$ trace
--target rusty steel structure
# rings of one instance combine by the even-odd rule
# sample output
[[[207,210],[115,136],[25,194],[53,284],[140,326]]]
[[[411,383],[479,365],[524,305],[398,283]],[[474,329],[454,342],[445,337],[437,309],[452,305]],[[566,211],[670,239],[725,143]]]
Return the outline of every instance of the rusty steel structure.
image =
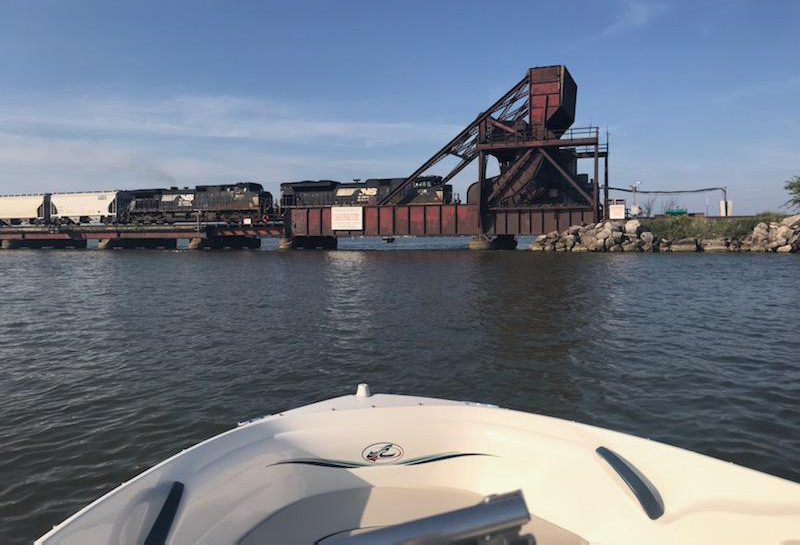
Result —
[[[307,237],[425,235],[468,235],[488,237],[543,233],[573,224],[594,222],[603,217],[607,198],[607,189],[600,195],[600,163],[603,163],[604,188],[608,187],[608,142],[601,142],[599,127],[573,128],[578,87],[564,65],[529,68],[521,80],[374,206],[363,206],[363,224],[361,229],[336,229],[331,220],[331,207],[309,206],[289,207],[285,212],[286,236]],[[478,160],[478,180],[468,188],[466,203],[409,204],[414,181],[447,157],[455,157],[458,162],[440,181],[445,185],[473,161]],[[578,174],[578,160],[593,160],[593,177]],[[487,170],[489,156],[497,160],[499,174],[489,177]]]

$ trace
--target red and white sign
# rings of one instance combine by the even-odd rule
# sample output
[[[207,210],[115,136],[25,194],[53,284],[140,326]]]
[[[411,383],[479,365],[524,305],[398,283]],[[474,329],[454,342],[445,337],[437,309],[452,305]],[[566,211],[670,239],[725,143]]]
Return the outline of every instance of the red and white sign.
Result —
[[[331,226],[332,230],[353,230],[358,231],[363,230],[363,207],[347,206],[349,207],[331,207]]]

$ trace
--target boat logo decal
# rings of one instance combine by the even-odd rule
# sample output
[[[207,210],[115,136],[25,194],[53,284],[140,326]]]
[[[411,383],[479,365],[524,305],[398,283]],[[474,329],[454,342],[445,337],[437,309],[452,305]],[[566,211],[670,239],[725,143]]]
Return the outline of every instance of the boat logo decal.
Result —
[[[387,442],[382,442],[380,443],[375,443],[368,446],[362,451],[362,458],[374,464],[393,462],[399,459],[403,456],[404,452],[403,448],[395,443]]]

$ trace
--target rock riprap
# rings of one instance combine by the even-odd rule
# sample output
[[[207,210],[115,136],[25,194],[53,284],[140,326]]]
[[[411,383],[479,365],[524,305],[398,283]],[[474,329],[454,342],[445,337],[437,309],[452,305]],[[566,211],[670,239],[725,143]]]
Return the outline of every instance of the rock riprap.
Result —
[[[555,231],[538,236],[528,249],[535,251],[588,252],[708,252],[744,251],[788,253],[800,252],[800,213],[786,218],[779,222],[761,223],[757,224],[751,233],[742,239],[728,238],[698,239],[693,237],[673,239],[659,237],[646,230],[639,220],[621,221],[606,221],[589,225],[574,225],[561,232]]]
[[[538,236],[528,249],[536,251],[609,252],[645,252],[658,251],[661,240],[651,232],[645,231],[638,220],[632,220],[627,222],[607,221],[589,225],[574,225],[562,232],[555,231]]]
[[[761,223],[757,224],[751,233],[737,244],[739,251],[793,253],[800,251],[800,214],[787,217],[779,222]]]

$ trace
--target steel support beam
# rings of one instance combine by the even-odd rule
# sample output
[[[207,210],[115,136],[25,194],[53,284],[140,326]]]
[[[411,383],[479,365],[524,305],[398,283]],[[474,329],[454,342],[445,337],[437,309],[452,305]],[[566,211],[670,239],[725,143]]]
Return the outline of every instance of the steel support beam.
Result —
[[[592,199],[568,173],[555,161],[545,149],[539,149],[540,152],[556,169],[579,193],[586,201],[588,203],[592,204]]]
[[[521,80],[498,100],[488,109],[477,116],[470,124],[420,167],[409,176],[404,182],[400,184],[381,201],[379,205],[389,204],[409,186],[415,179],[448,154],[451,154],[451,151],[457,144],[465,142],[473,130],[507,101],[516,95],[519,90],[529,83],[529,74],[527,73]],[[478,155],[474,154],[470,160],[470,162]]]
[[[560,139],[536,140],[508,140],[497,142],[478,144],[478,149],[486,151],[491,150],[513,149],[520,148],[534,148],[557,147],[573,147],[589,145],[593,146],[598,143],[598,139],[594,137],[588,137],[586,138]]]

